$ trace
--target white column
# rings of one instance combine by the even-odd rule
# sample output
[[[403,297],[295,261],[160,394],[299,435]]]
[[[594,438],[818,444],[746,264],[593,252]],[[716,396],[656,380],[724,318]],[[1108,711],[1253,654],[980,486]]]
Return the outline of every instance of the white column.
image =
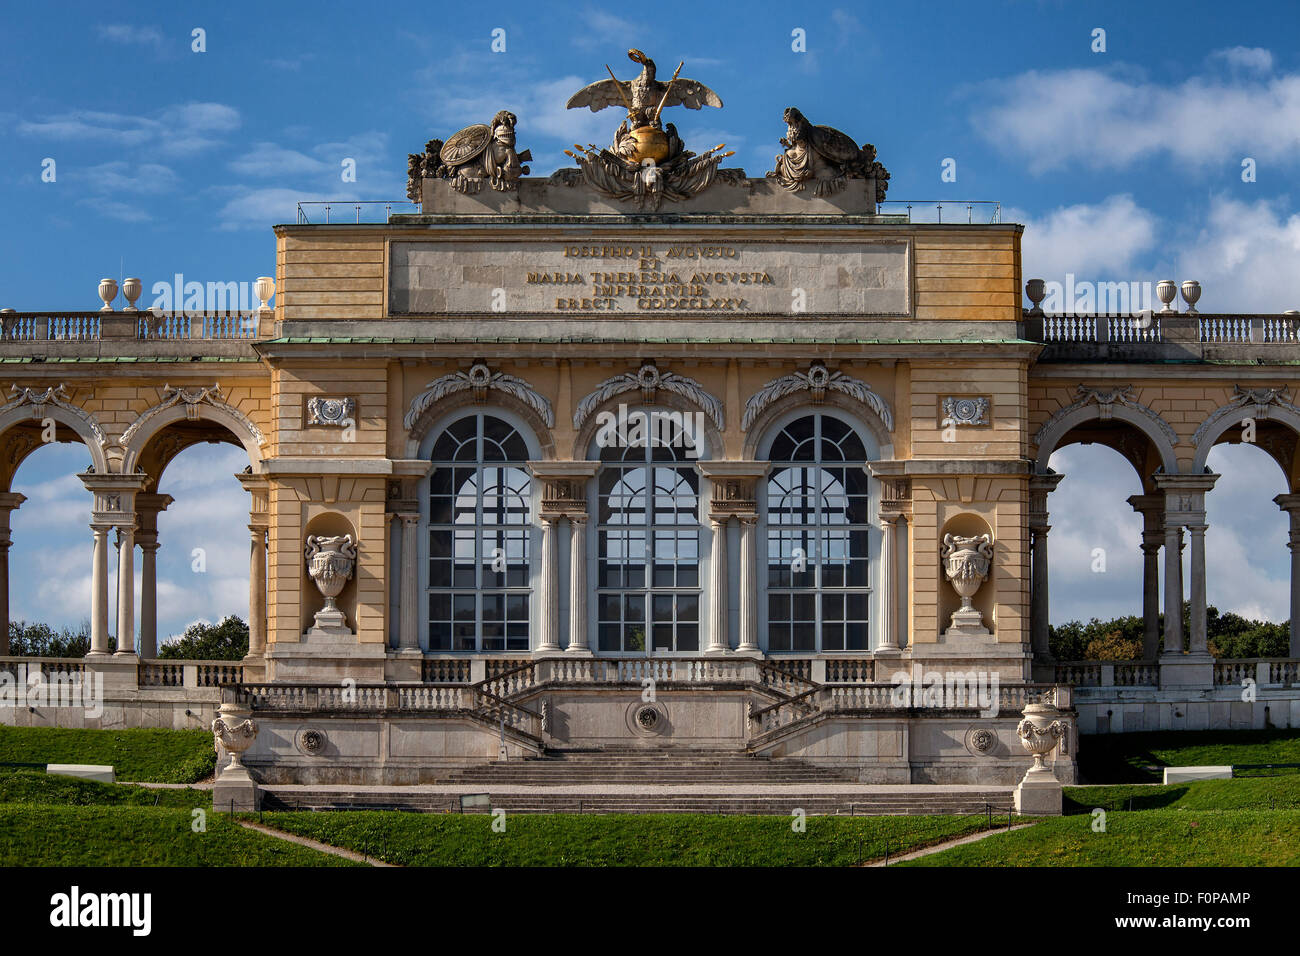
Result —
[[[264,656],[266,647],[267,612],[267,592],[266,588],[267,566],[267,529],[259,524],[249,524],[250,534],[249,619],[249,643],[248,658],[259,658]]]
[[[739,620],[740,630],[738,652],[754,653],[759,651],[757,636],[758,604],[756,530],[758,519],[756,514],[739,515],[740,527],[740,597]]]
[[[135,655],[134,574],[134,524],[118,526],[118,614],[117,655]]]
[[[881,656],[896,656],[902,652],[898,639],[897,606],[896,541],[898,516],[894,514],[880,514],[882,532],[881,557],[881,594],[880,609],[882,625],[881,643],[875,652]]]
[[[725,654],[730,650],[728,598],[727,539],[727,516],[710,516],[709,520],[712,531],[712,543],[709,584],[710,615],[709,638],[706,654]]]
[[[1167,517],[1165,524],[1165,579],[1164,654],[1180,654],[1183,649],[1182,620],[1181,529],[1173,520]]]
[[[9,551],[12,543],[10,521],[12,511],[26,500],[25,496],[12,492],[0,493],[0,656],[8,656],[10,652],[9,583]]]
[[[1188,525],[1191,536],[1190,592],[1191,596],[1190,635],[1188,648],[1191,653],[1208,654],[1207,629],[1205,546],[1204,536],[1207,524]]]
[[[547,653],[560,651],[558,635],[559,625],[559,611],[558,600],[559,586],[558,517],[544,515],[541,519],[543,529],[541,599],[540,617],[541,635],[536,651]]]
[[[140,625],[140,656],[144,659],[152,659],[157,657],[156,593],[156,554],[159,548],[157,532],[141,532],[139,545],[142,553]]]
[[[570,525],[570,611],[568,652],[579,654],[590,654],[588,629],[587,556],[587,514],[570,514],[568,518]]]
[[[399,651],[419,653],[419,636],[420,602],[418,592],[417,541],[419,513],[400,513],[399,518],[402,526],[401,549],[399,628]]]
[[[92,625],[90,655],[103,655],[108,653],[108,536],[111,526],[92,525],[94,540],[92,564],[92,609],[91,613]]]
[[[1291,553],[1290,576],[1290,622],[1289,657],[1294,658],[1300,657],[1300,494],[1285,494],[1276,496],[1273,500],[1289,516],[1289,528],[1288,547]]]

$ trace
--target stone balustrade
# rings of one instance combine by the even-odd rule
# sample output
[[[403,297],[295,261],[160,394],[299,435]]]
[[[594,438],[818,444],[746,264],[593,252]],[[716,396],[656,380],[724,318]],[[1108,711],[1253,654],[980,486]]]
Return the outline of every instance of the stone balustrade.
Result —
[[[1085,688],[1142,687],[1160,687],[1162,662],[1108,661],[1076,661],[1055,663],[1055,679],[1058,683]],[[1251,679],[1260,687],[1291,687],[1300,682],[1300,660],[1292,658],[1257,658],[1236,660],[1218,659],[1213,663],[1213,682],[1215,686],[1240,685],[1243,680]]]
[[[242,312],[181,312],[156,315],[150,312],[7,312],[0,314],[0,355],[7,357],[59,357],[132,356],[137,358],[190,356],[256,358],[251,343],[274,336],[275,326],[272,310]]]

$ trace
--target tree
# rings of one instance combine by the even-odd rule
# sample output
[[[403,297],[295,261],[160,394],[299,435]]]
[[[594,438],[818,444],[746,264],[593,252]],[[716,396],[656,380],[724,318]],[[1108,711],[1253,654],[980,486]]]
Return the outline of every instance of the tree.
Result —
[[[247,624],[236,615],[228,615],[215,625],[203,622],[196,622],[188,626],[181,637],[165,641],[159,649],[159,658],[173,660],[240,660],[248,653],[249,641],[249,629]]]
[[[1071,661],[1088,660],[1135,660],[1141,657],[1144,627],[1141,616],[1126,616],[1105,622],[1093,618],[1086,625],[1076,620],[1049,627],[1049,648],[1057,660]],[[1246,618],[1233,612],[1221,612],[1211,604],[1206,613],[1208,648],[1213,656],[1234,659],[1288,656],[1290,622],[1278,624]],[[1183,602],[1184,647],[1190,632],[1190,602]],[[1159,617],[1162,634],[1164,614]],[[1134,644],[1137,653],[1128,656]]]
[[[82,658],[90,648],[90,621],[83,621],[77,630],[65,627],[57,631],[47,624],[36,622],[29,624],[24,621],[10,621],[10,655],[22,657]],[[116,638],[109,637],[109,652],[116,651]]]

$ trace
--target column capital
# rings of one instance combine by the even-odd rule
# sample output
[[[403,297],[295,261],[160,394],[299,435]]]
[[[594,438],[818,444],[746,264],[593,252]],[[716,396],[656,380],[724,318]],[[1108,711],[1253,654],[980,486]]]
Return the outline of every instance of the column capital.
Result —
[[[2,513],[0,520],[7,521],[10,512],[19,507],[27,500],[26,496],[16,492],[0,492],[0,513]]]
[[[541,502],[541,517],[563,518],[578,513],[585,515],[587,511],[587,483],[601,467],[601,461],[568,460],[564,461],[529,461],[527,466],[532,476],[543,483]]]
[[[1204,495],[1212,489],[1220,476],[1209,472],[1199,475],[1174,475],[1156,474],[1152,476],[1152,480],[1159,490],[1164,493],[1166,522],[1172,521],[1176,524],[1204,523]]]
[[[696,470],[712,484],[712,495],[709,503],[711,520],[720,520],[724,522],[730,517],[757,513],[757,484],[768,474],[771,462],[751,460],[696,461]]]
[[[1272,499],[1282,511],[1289,513],[1294,522],[1300,514],[1300,493],[1290,493],[1288,494],[1279,494]]]
[[[418,524],[420,519],[420,515],[418,511],[402,511],[393,513],[395,517],[399,519],[405,525]]]
[[[92,513],[92,524],[119,526],[129,522],[133,528],[136,520],[135,511],[136,497],[145,487],[149,479],[146,474],[107,474],[83,473],[78,476],[93,496]]]

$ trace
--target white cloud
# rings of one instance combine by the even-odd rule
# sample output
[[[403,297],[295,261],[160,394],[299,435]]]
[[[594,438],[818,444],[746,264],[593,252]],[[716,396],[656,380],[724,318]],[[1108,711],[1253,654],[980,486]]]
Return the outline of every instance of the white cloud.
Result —
[[[1036,174],[1077,164],[1094,168],[1123,168],[1141,160],[1166,154],[1191,167],[1237,161],[1246,156],[1294,164],[1300,148],[1300,75],[1216,78],[1192,77],[1176,85],[1163,85],[1149,81],[1123,68],[1106,71],[1095,69],[1032,71],[979,85],[980,95],[989,105],[975,111],[973,122],[983,135],[1002,150],[1021,157]]]
[[[1073,273],[1077,278],[1095,281],[1102,277],[1131,276],[1138,258],[1156,247],[1158,220],[1154,214],[1138,205],[1130,195],[1112,195],[1097,205],[1081,204],[1058,208],[1038,218],[1013,208],[1003,209],[1003,221],[1024,223],[1026,227],[1021,245],[1025,277],[1062,281],[1066,273]]]
[[[1194,278],[1201,282],[1205,294],[1197,307],[1206,312],[1278,312],[1300,308],[1300,288],[1296,284],[1297,265],[1300,261],[1300,214],[1286,214],[1281,200],[1261,200],[1246,202],[1221,196],[1212,199],[1208,214],[1195,237],[1176,252],[1179,278]]]
[[[110,25],[100,25],[96,28],[100,38],[118,43],[151,46],[161,49],[165,42],[164,34],[157,26],[145,26],[118,24]]]
[[[1229,68],[1259,73],[1269,73],[1273,70],[1274,59],[1270,50],[1256,47],[1235,46],[1230,48],[1213,51],[1210,55],[1211,61],[1220,61],[1226,64]]]
[[[33,121],[23,120],[16,125],[21,135],[45,139],[100,142],[119,147],[148,147],[168,155],[187,155],[220,145],[220,135],[232,132],[240,126],[240,114],[236,108],[213,102],[191,102],[167,107],[149,116],[143,116],[88,110],[74,110]]]

